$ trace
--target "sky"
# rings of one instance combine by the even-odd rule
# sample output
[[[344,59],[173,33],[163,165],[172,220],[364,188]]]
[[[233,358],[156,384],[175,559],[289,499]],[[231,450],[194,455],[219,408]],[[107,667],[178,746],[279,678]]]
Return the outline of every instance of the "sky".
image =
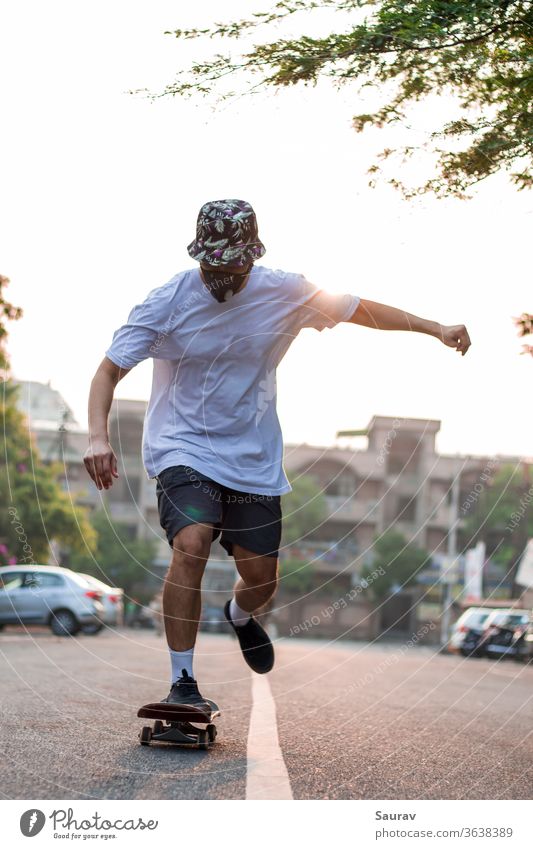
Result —
[[[532,455],[532,361],[522,350],[511,318],[532,309],[530,264],[533,195],[518,192],[502,174],[480,185],[471,201],[422,199],[407,203],[390,187],[369,188],[366,171],[379,151],[403,138],[418,144],[451,107],[442,101],[426,102],[411,112],[408,126],[356,134],[349,123],[366,104],[353,86],[337,91],[328,84],[245,96],[217,107],[213,99],[148,98],[132,89],[159,91],[209,45],[178,41],[163,31],[220,20],[222,7],[209,0],[187,5],[166,0],[91,2],[25,0],[0,7],[0,148],[0,272],[12,279],[6,295],[24,310],[24,318],[10,329],[9,347],[14,375],[21,380],[52,381],[84,425],[89,384],[115,329],[124,322],[132,306],[179,271],[194,266],[185,247],[193,239],[198,208],[209,198],[242,197],[253,203],[267,252],[260,264],[302,273],[328,291],[349,293],[390,304],[444,324],[465,323],[473,343],[465,358],[426,335],[371,330],[345,324],[321,333],[305,329],[293,344],[278,371],[278,411],[286,441],[331,445],[338,429],[364,428],[373,415],[441,419],[438,447],[444,453]],[[148,399],[152,364],[145,361],[119,384],[117,397]],[[269,4],[232,2],[231,17]],[[415,158],[411,174],[424,176],[427,162]],[[323,16],[319,26],[333,31],[337,21]]]

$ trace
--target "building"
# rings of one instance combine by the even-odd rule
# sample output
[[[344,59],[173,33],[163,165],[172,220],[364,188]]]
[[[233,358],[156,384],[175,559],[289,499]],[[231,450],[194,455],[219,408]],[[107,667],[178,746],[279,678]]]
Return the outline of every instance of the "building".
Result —
[[[92,508],[98,503],[97,490],[88,479],[82,462],[83,454],[87,446],[87,430],[78,424],[71,409],[58,391],[51,387],[50,383],[44,384],[33,381],[15,381],[19,388],[17,403],[19,409],[26,417],[41,457],[45,462],[58,464],[63,467],[60,483],[65,490],[70,490],[77,501]]]
[[[404,534],[406,538],[432,555],[432,564],[426,576],[426,584],[437,584],[440,563],[447,551],[449,529],[452,523],[452,487],[454,479],[458,479],[459,505],[467,504],[503,464],[525,462],[518,457],[450,456],[437,453],[436,438],[441,425],[438,420],[374,416],[365,431],[358,431],[359,446],[340,440],[332,447],[289,444],[285,446],[284,467],[293,484],[302,475],[313,477],[326,497],[327,517],[301,544],[282,550],[282,557],[311,561],[316,574],[327,580],[340,573],[356,585],[361,568],[371,562],[373,542],[376,536],[393,527]],[[120,477],[108,492],[99,492],[89,478],[83,466],[82,458],[87,446],[87,432],[75,420],[71,410],[57,391],[47,385],[21,382],[20,407],[27,415],[41,454],[45,460],[57,460],[63,464],[63,484],[78,502],[94,510],[104,503],[114,521],[121,523],[127,536],[132,539],[156,538],[157,552],[152,571],[163,577],[169,561],[169,547],[159,523],[154,480],[148,480],[142,464],[141,443],[146,402],[131,400],[114,400],[110,415],[110,439],[119,459]],[[206,603],[220,607],[230,592],[235,578],[234,562],[217,542],[212,548],[205,581]],[[495,584],[502,580],[496,569]]]
[[[343,545],[350,543],[358,552],[356,567],[365,560],[377,535],[392,527],[401,532],[412,542],[439,557],[446,553],[449,529],[452,523],[452,483],[458,477],[459,505],[463,505],[502,465],[522,463],[523,459],[515,457],[454,456],[438,454],[435,442],[441,425],[438,420],[374,416],[364,432],[366,444],[359,448],[337,446],[329,448],[306,445],[286,445],[285,467],[291,481],[304,474],[313,476],[325,494],[328,507],[328,519],[316,533],[316,539]]]

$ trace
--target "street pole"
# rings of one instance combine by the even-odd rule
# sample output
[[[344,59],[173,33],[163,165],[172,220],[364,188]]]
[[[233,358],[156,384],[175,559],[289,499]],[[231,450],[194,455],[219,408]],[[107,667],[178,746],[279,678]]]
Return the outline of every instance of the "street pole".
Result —
[[[454,464],[454,476],[452,484],[447,552],[447,568],[449,573],[455,575],[455,564],[457,557],[457,532],[459,520],[460,478],[459,461]],[[441,633],[440,638],[441,650],[445,650],[448,643],[450,627],[450,612],[452,597],[452,585],[448,575],[443,575],[444,580],[443,595],[443,606],[441,618]]]

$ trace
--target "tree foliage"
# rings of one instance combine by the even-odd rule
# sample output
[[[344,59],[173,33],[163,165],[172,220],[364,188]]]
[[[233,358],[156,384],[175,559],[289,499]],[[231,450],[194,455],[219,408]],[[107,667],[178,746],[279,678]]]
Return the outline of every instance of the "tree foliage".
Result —
[[[61,469],[58,465],[43,464],[25,418],[16,405],[18,388],[10,378],[10,366],[6,345],[8,334],[7,321],[21,319],[22,310],[5,301],[4,291],[9,279],[0,275],[0,367],[2,380],[0,402],[0,416],[2,424],[2,433],[0,457],[0,498],[4,508],[0,513],[0,564],[23,562],[28,563],[47,562],[50,552],[50,542],[54,541],[73,550],[90,549],[94,544],[94,534],[84,511],[72,504],[57,479]]]
[[[105,511],[99,511],[90,518],[97,540],[93,556],[87,552],[74,554],[69,560],[69,566],[79,572],[84,572],[113,585],[124,589],[127,596],[134,596],[142,601],[147,601],[150,595],[151,568],[156,554],[156,542],[152,540],[129,540],[127,529],[121,523],[113,523]]]
[[[508,576],[513,582],[523,553],[529,538],[533,536],[533,482],[528,464],[515,465],[507,464],[498,471],[481,492],[478,500],[466,519],[462,532],[463,539],[467,541],[467,548],[481,540],[485,541],[487,554],[496,563],[504,568]]]
[[[311,475],[302,475],[294,482],[292,492],[282,496],[283,525],[282,544],[282,550],[306,541],[306,537],[322,525],[327,516],[327,505],[321,488]],[[280,568],[281,590],[294,593],[306,593],[313,587],[315,580],[315,573],[314,564],[297,556],[282,557],[280,559]]]
[[[7,322],[18,320],[22,317],[23,313],[21,308],[15,306],[5,299],[5,289],[9,283],[9,278],[0,274],[0,375],[5,381],[9,372],[9,361],[6,344],[8,335]]]
[[[311,475],[302,475],[294,482],[292,491],[282,497],[283,527],[282,545],[286,546],[296,544],[304,540],[308,535],[321,526],[327,516],[327,507],[324,495],[321,488]]]
[[[280,586],[280,593],[288,593],[300,595],[310,592],[314,588],[316,581],[315,574],[315,570],[309,562],[297,559],[282,559],[279,566]]]
[[[373,560],[371,565],[366,566],[361,575],[361,580],[368,582],[371,595],[378,600],[389,596],[395,587],[403,589],[414,584],[420,571],[430,563],[430,556],[426,551],[407,541],[402,533],[391,529],[376,538],[373,548]],[[384,573],[374,577],[376,572],[380,572]]]
[[[430,95],[453,95],[459,116],[434,128],[424,145],[435,157],[435,174],[418,186],[408,188],[397,176],[387,180],[407,197],[428,192],[440,197],[449,195],[464,198],[473,185],[503,169],[518,188],[532,187],[533,123],[533,83],[532,62],[533,6],[524,0],[332,0],[280,0],[268,11],[253,13],[247,18],[202,29],[179,29],[170,33],[181,39],[240,39],[255,35],[265,25],[267,34],[285,19],[300,15],[304,24],[326,8],[353,21],[339,31],[322,35],[278,38],[254,44],[236,57],[234,52],[218,53],[207,61],[199,60],[178,74],[176,81],[166,87],[163,94],[180,95],[209,94],[217,90],[223,98],[237,93],[223,85],[236,76],[241,90],[288,87],[298,83],[313,84],[325,77],[340,85],[354,83],[359,93],[368,88],[376,90],[383,101],[373,112],[355,114],[352,126],[360,133],[368,126],[379,128],[406,120],[408,107]],[[384,159],[396,153],[407,159],[420,148],[412,145],[393,150],[385,149],[380,157]],[[382,168],[377,162],[370,167],[373,185]]]
[[[520,317],[513,319],[518,332],[518,336],[521,338],[525,338],[529,339],[533,334],[533,314],[523,313]],[[529,354],[533,356],[533,346],[527,342],[522,345],[522,354]]]

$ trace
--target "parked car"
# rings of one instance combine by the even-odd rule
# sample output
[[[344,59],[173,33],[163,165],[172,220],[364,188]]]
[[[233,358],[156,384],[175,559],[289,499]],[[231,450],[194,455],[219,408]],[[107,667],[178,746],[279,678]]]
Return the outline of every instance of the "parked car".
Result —
[[[113,587],[94,577],[83,573],[77,573],[83,578],[93,587],[101,592],[104,611],[103,619],[101,623],[83,626],[84,633],[96,634],[106,625],[111,626],[123,625],[123,612],[124,605],[123,601],[124,591],[122,588]]]
[[[229,627],[222,608],[209,605],[203,605],[198,630],[211,633],[226,633]]]
[[[54,634],[61,636],[75,635],[82,627],[99,625],[104,614],[101,592],[88,583],[84,578],[71,570],[59,567],[37,565],[25,566],[0,567],[0,629],[7,625],[30,624],[49,625]]]
[[[513,642],[516,649],[514,656],[514,659],[521,662],[528,663],[533,663],[533,622],[530,621],[527,625],[520,624],[515,630]]]
[[[527,627],[531,620],[528,610],[510,609],[494,610],[486,621],[482,636],[476,649],[480,653],[493,658],[497,657],[514,656],[517,652],[515,637],[516,628],[522,626]]]
[[[476,650],[483,631],[484,625],[489,616],[494,610],[489,608],[471,607],[464,611],[454,625],[449,644],[449,651],[457,651],[466,656],[474,656],[477,654]]]
[[[147,605],[143,605],[138,602],[129,602],[125,617],[125,624],[127,627],[136,628],[154,629],[156,628],[154,611]]]
[[[164,621],[162,605],[163,596],[163,592],[161,589],[152,599],[149,604],[148,607],[151,613],[154,628],[157,636],[162,636],[164,632]]]

